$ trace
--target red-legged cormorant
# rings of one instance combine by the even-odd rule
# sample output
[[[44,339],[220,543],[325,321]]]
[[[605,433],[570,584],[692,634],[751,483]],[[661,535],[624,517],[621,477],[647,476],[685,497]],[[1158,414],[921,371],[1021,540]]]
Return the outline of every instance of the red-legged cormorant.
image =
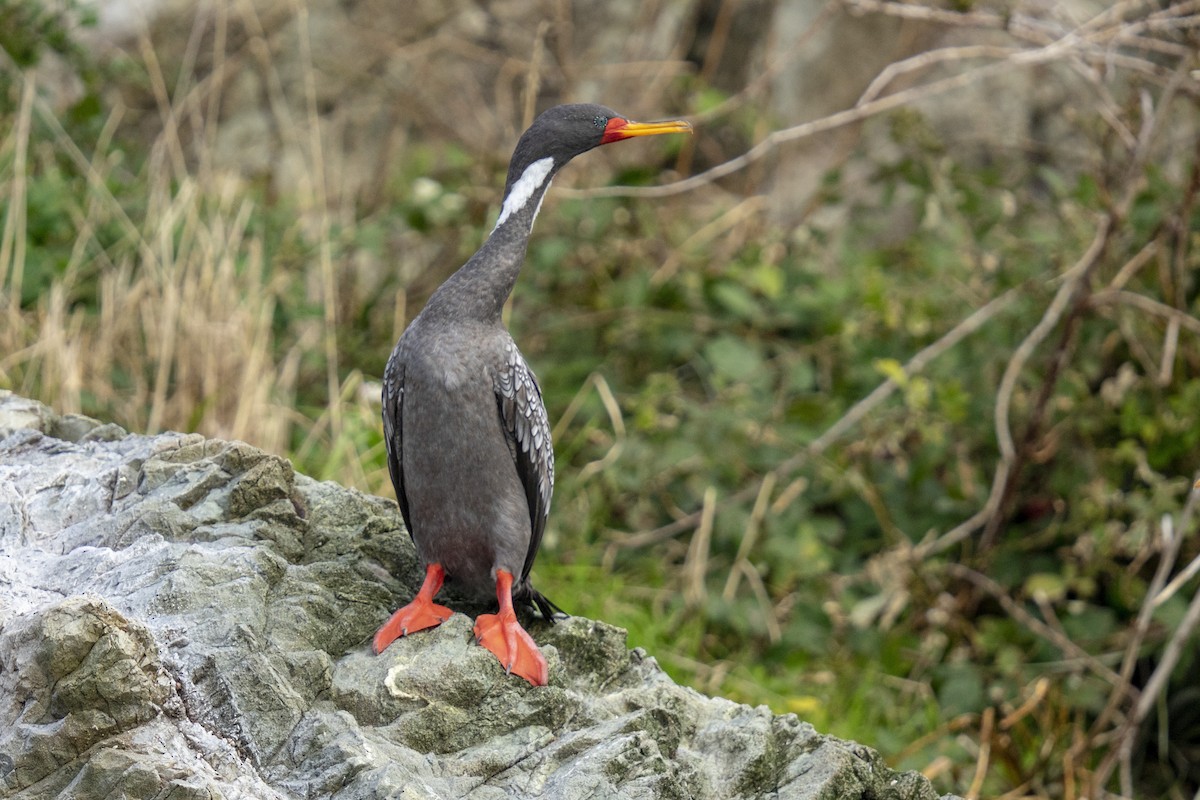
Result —
[[[432,295],[423,310],[404,332],[387,362],[383,385],[383,422],[389,469],[401,511],[426,574],[416,598],[391,616],[374,637],[373,650],[381,653],[395,638],[443,623],[453,612],[432,601],[446,579],[483,599],[495,590],[500,613],[479,616],[473,629],[479,642],[497,656],[505,669],[541,686],[549,680],[546,661],[514,613],[513,600],[534,606],[551,621],[557,608],[530,585],[530,573],[545,527],[553,488],[554,460],[548,420],[537,381],[502,322],[501,313],[523,263],[533,222],[554,174],[576,156],[598,146],[633,137],[691,131],[687,121],[636,123],[601,105],[577,104],[556,106],[541,114],[520,138],[510,162],[501,210],[495,227],[483,246]]]

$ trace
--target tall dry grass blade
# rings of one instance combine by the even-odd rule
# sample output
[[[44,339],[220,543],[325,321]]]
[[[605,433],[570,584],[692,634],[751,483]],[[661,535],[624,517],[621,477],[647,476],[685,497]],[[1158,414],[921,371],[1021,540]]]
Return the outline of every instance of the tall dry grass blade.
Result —
[[[9,206],[0,243],[0,288],[7,298],[8,328],[19,328],[26,249],[26,174],[28,166],[28,150],[35,92],[35,81],[32,74],[26,74],[17,119],[12,135],[13,167],[9,195]]]
[[[776,473],[767,473],[761,484],[747,525],[734,560],[734,569],[731,569],[722,593],[722,598],[727,602],[731,601],[737,591],[740,575],[744,573],[748,575],[754,569],[748,558],[758,538],[777,479]]]
[[[703,605],[707,597],[706,578],[716,511],[717,492],[715,486],[709,486],[704,493],[700,523],[690,542],[683,566],[684,580],[684,597],[687,607],[694,609]]]

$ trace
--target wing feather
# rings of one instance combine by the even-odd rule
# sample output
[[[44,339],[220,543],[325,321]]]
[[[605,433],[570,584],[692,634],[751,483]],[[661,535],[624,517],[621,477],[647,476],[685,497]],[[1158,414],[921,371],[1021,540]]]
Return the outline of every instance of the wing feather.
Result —
[[[506,344],[506,355],[501,370],[494,378],[494,387],[501,419],[528,502],[531,526],[531,538],[519,584],[526,584],[542,538],[549,512],[554,483],[554,456],[548,419],[537,380],[512,341]]]
[[[398,349],[392,353],[386,366],[382,389],[383,427],[389,472],[403,519],[411,539],[412,533],[409,505],[404,486],[402,447],[403,442],[402,429],[402,422],[404,391],[404,366],[398,355]]]

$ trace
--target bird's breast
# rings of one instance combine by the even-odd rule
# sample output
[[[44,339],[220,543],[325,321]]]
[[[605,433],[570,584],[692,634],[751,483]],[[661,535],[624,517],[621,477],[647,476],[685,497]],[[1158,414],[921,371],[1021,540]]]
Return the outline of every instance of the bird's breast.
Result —
[[[488,336],[470,331],[437,331],[432,335],[420,330],[414,330],[402,340],[401,352],[407,384],[417,383],[430,389],[439,389],[449,392],[467,391],[476,386],[488,386],[490,381]]]
[[[403,469],[414,538],[423,560],[440,562],[454,579],[488,588],[494,566],[520,575],[531,535],[529,508],[505,432],[502,427],[490,370],[478,353],[439,354],[432,350],[406,362],[403,414],[404,447]]]

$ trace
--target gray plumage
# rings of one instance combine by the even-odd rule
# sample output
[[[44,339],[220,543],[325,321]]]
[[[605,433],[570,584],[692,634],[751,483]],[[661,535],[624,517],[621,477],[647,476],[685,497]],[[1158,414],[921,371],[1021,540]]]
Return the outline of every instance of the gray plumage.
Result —
[[[557,608],[529,585],[529,575],[545,529],[553,489],[554,459],[550,428],[538,383],[503,324],[500,316],[523,262],[534,218],[555,172],[576,155],[603,143],[607,122],[619,115],[601,105],[558,106],[541,115],[519,141],[510,164],[498,225],[478,252],[437,290],[400,339],[387,364],[383,385],[383,421],[389,468],[401,511],[423,564],[441,563],[449,579],[482,600],[495,589],[495,570],[505,569],[514,576],[513,598],[535,606],[549,620]]]

